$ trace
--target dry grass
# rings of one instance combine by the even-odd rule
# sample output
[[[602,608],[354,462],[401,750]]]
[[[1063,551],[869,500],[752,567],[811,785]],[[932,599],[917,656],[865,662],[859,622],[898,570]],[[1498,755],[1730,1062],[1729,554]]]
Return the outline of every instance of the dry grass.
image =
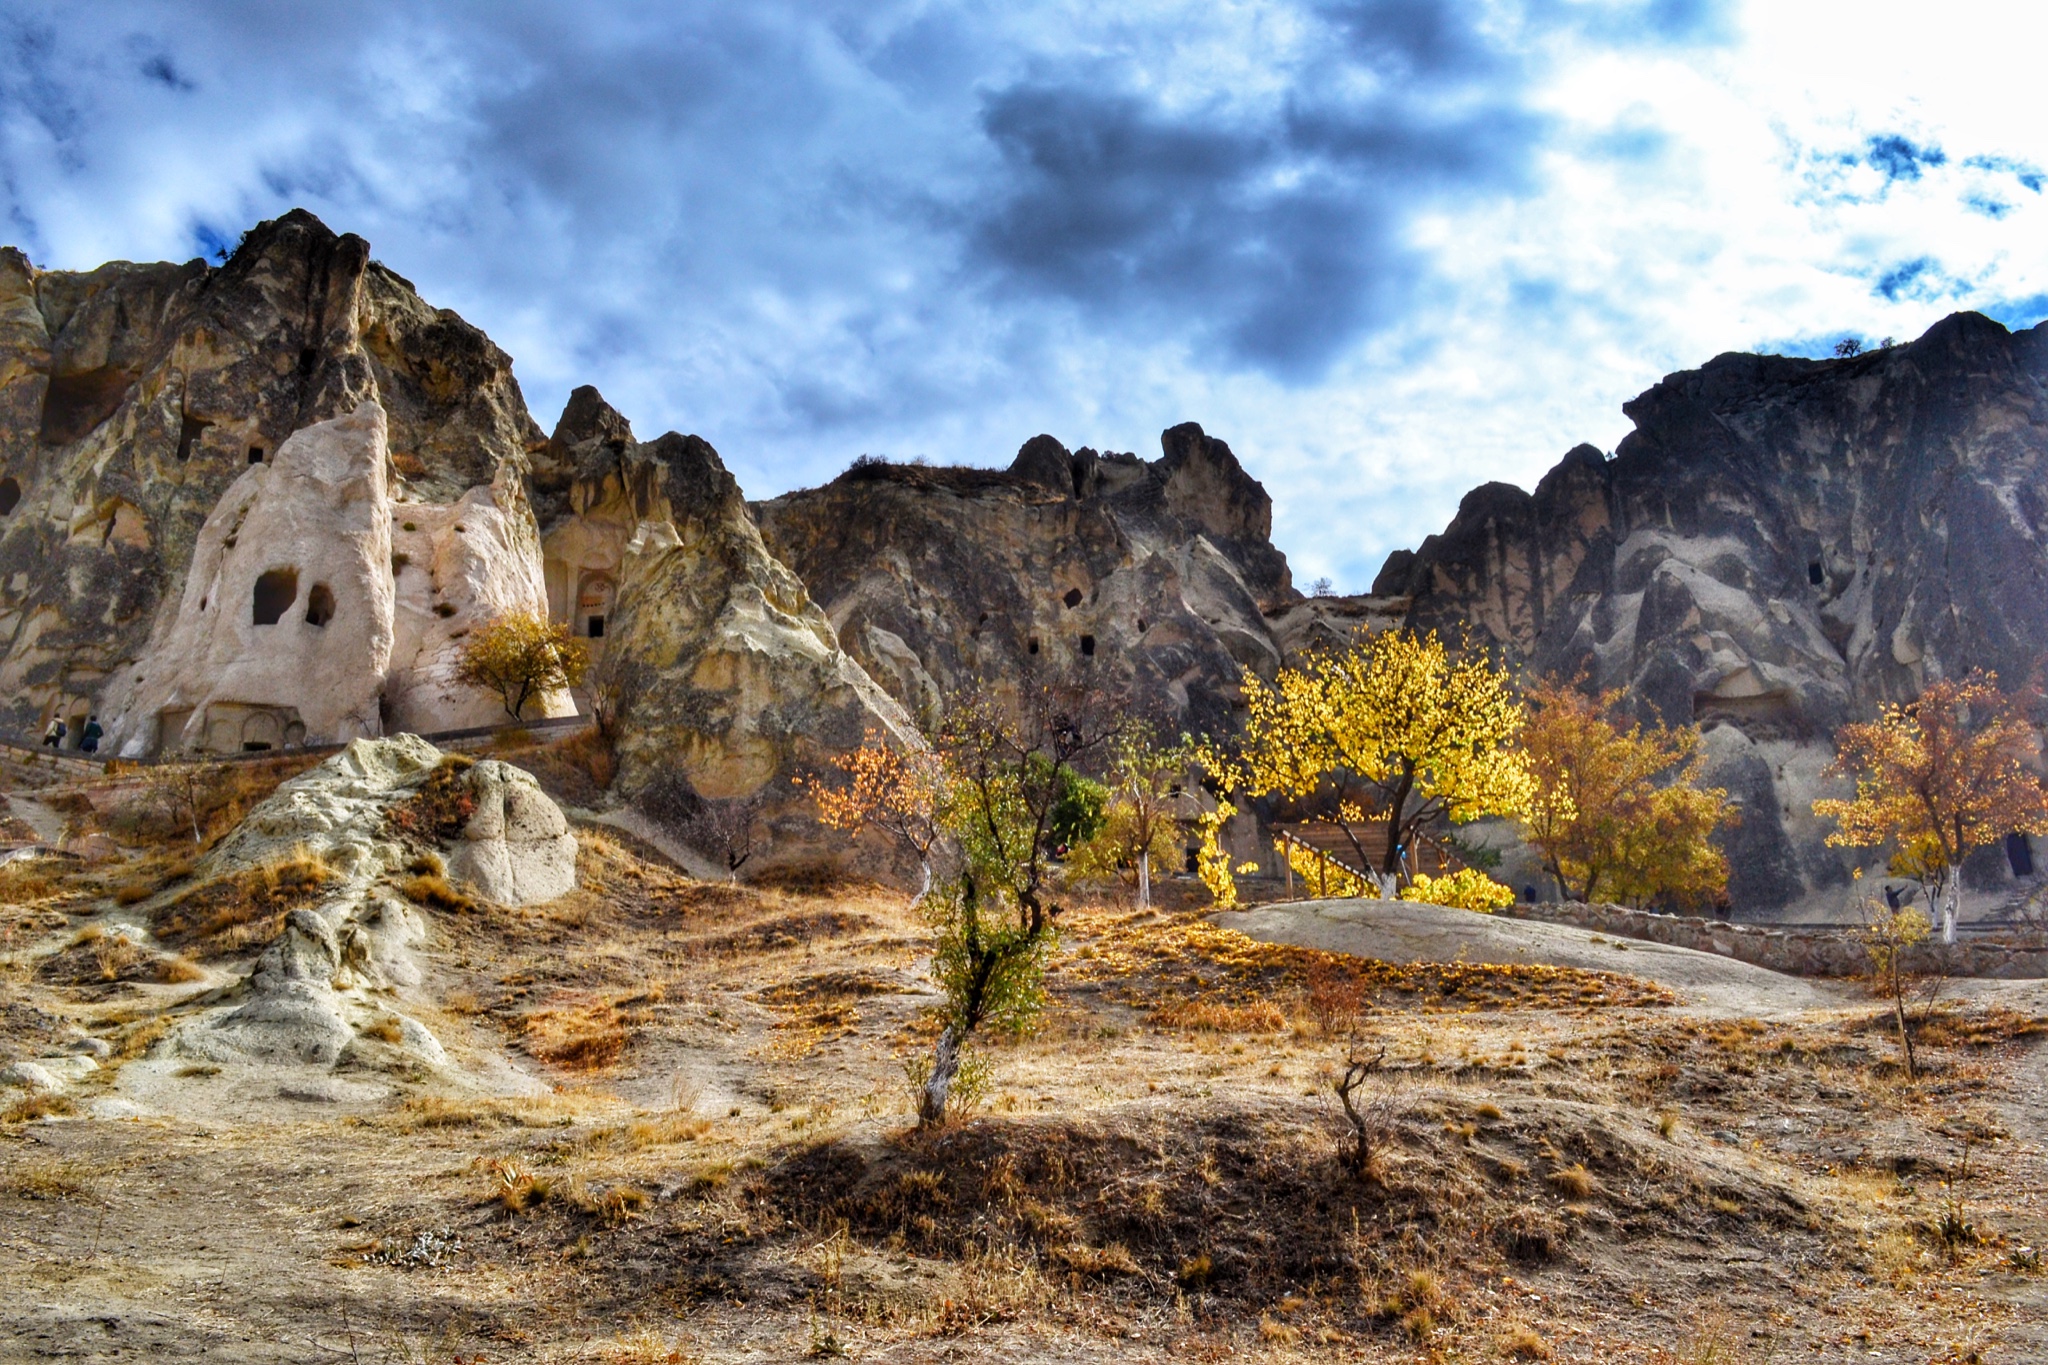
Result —
[[[453,913],[467,913],[475,910],[479,903],[475,898],[456,888],[437,872],[409,877],[398,886],[400,893],[418,904]]]
[[[633,1035],[618,1004],[608,1000],[565,1000],[525,1015],[522,1021],[522,1044],[529,1055],[571,1071],[592,1072],[608,1069],[622,1058]]]
[[[44,1092],[29,1095],[13,1102],[0,1111],[0,1123],[23,1123],[50,1117],[67,1116],[76,1113],[76,1104],[63,1094]]]
[[[201,958],[230,955],[269,943],[281,928],[287,912],[312,900],[339,875],[317,856],[302,848],[291,854],[193,887],[152,912],[152,929],[164,942],[188,947]]]
[[[1151,1021],[1163,1028],[1202,1032],[1268,1034],[1286,1032],[1288,1025],[1287,1015],[1271,1001],[1258,1000],[1243,1004],[1197,999],[1164,1003],[1151,1013]]]
[[[1592,1196],[1597,1186],[1594,1178],[1581,1163],[1552,1171],[1548,1177],[1549,1183],[1562,1195],[1573,1200],[1585,1200]]]
[[[1500,1332],[1495,1341],[1496,1354],[1505,1359],[1527,1361],[1546,1360],[1551,1356],[1549,1345],[1535,1328],[1527,1324],[1512,1324]]]

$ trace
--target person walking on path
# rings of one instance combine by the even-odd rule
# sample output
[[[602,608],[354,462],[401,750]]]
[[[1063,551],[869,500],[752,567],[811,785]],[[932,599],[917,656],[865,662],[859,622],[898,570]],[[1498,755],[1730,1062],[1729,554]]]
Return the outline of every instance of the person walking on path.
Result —
[[[96,753],[99,742],[104,733],[95,715],[91,715],[81,732],[80,750],[85,753]]]
[[[64,740],[68,733],[68,728],[62,718],[53,718],[43,737],[43,745],[50,748],[61,749]]]

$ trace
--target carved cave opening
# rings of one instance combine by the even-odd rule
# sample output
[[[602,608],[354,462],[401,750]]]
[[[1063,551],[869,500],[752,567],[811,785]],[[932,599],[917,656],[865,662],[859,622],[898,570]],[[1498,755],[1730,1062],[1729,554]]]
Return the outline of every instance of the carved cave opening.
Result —
[[[1825,572],[1821,561],[1814,560],[1809,562],[1808,569],[1808,576],[1810,584],[1816,587],[1823,586],[1825,582]]]
[[[2033,876],[2034,864],[2029,837],[2023,833],[2015,832],[2007,835],[2003,845],[2012,873],[2017,877]]]
[[[1091,635],[1085,634],[1080,637],[1080,652],[1085,657],[1093,657],[1096,651],[1096,639]]]
[[[89,371],[50,377],[45,394],[40,436],[44,444],[65,445],[84,437],[108,418],[117,410],[135,379],[125,371],[113,366],[103,366]]]
[[[593,615],[587,618],[586,636],[590,639],[600,639],[604,637],[605,629],[605,617],[601,615]]]
[[[5,516],[11,513],[20,501],[21,489],[18,480],[11,475],[0,479],[0,516]]]
[[[253,445],[248,448],[247,461],[249,465],[263,464],[265,455],[264,448],[259,445]]]
[[[181,417],[179,440],[175,458],[182,463],[188,461],[197,443],[211,422],[185,415]]]
[[[333,618],[335,610],[335,600],[331,589],[325,583],[317,583],[310,591],[305,619],[308,624],[317,627],[323,627]]]
[[[1079,588],[1071,588],[1064,596],[1062,600],[1067,608],[1071,609],[1078,606],[1083,598],[1083,594]]]
[[[260,626],[277,624],[297,599],[297,577],[295,568],[285,568],[266,571],[258,577],[253,588],[252,623]]]

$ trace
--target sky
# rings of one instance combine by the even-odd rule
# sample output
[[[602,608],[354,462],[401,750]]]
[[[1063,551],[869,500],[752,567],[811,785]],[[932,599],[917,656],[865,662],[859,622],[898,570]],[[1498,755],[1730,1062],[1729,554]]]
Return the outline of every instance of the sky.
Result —
[[[2048,19],[2014,3],[1781,0],[1126,0],[1122,3],[750,0],[296,4],[268,0],[0,0],[0,235],[47,268],[215,255],[257,221],[307,207],[503,345],[543,429],[578,383],[595,383],[645,439],[671,428],[706,436],[755,498],[828,480],[859,455],[1002,466],[1031,435],[1156,458],[1162,429],[1192,419],[1228,442],[1275,499],[1275,537],[1302,583],[1365,591],[1386,554],[1444,526],[1465,490],[1494,478],[1527,486],[1580,441],[1611,451],[1630,428],[1620,404],[1664,376],[1733,349],[1824,355],[1843,337],[1908,339],[1963,307],[2020,327],[2048,316],[2048,137],[2030,70]]]

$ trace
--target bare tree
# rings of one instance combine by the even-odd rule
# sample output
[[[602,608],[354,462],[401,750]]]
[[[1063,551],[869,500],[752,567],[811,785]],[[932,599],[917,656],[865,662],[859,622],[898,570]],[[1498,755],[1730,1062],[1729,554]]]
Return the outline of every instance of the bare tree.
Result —
[[[1398,1102],[1393,1092],[1374,1079],[1380,1075],[1385,1054],[1383,1049],[1370,1058],[1351,1057],[1342,1076],[1332,1086],[1341,1103],[1351,1129],[1352,1147],[1347,1163],[1354,1174],[1362,1179],[1372,1178],[1372,1165],[1379,1151],[1388,1141],[1398,1110]]]

